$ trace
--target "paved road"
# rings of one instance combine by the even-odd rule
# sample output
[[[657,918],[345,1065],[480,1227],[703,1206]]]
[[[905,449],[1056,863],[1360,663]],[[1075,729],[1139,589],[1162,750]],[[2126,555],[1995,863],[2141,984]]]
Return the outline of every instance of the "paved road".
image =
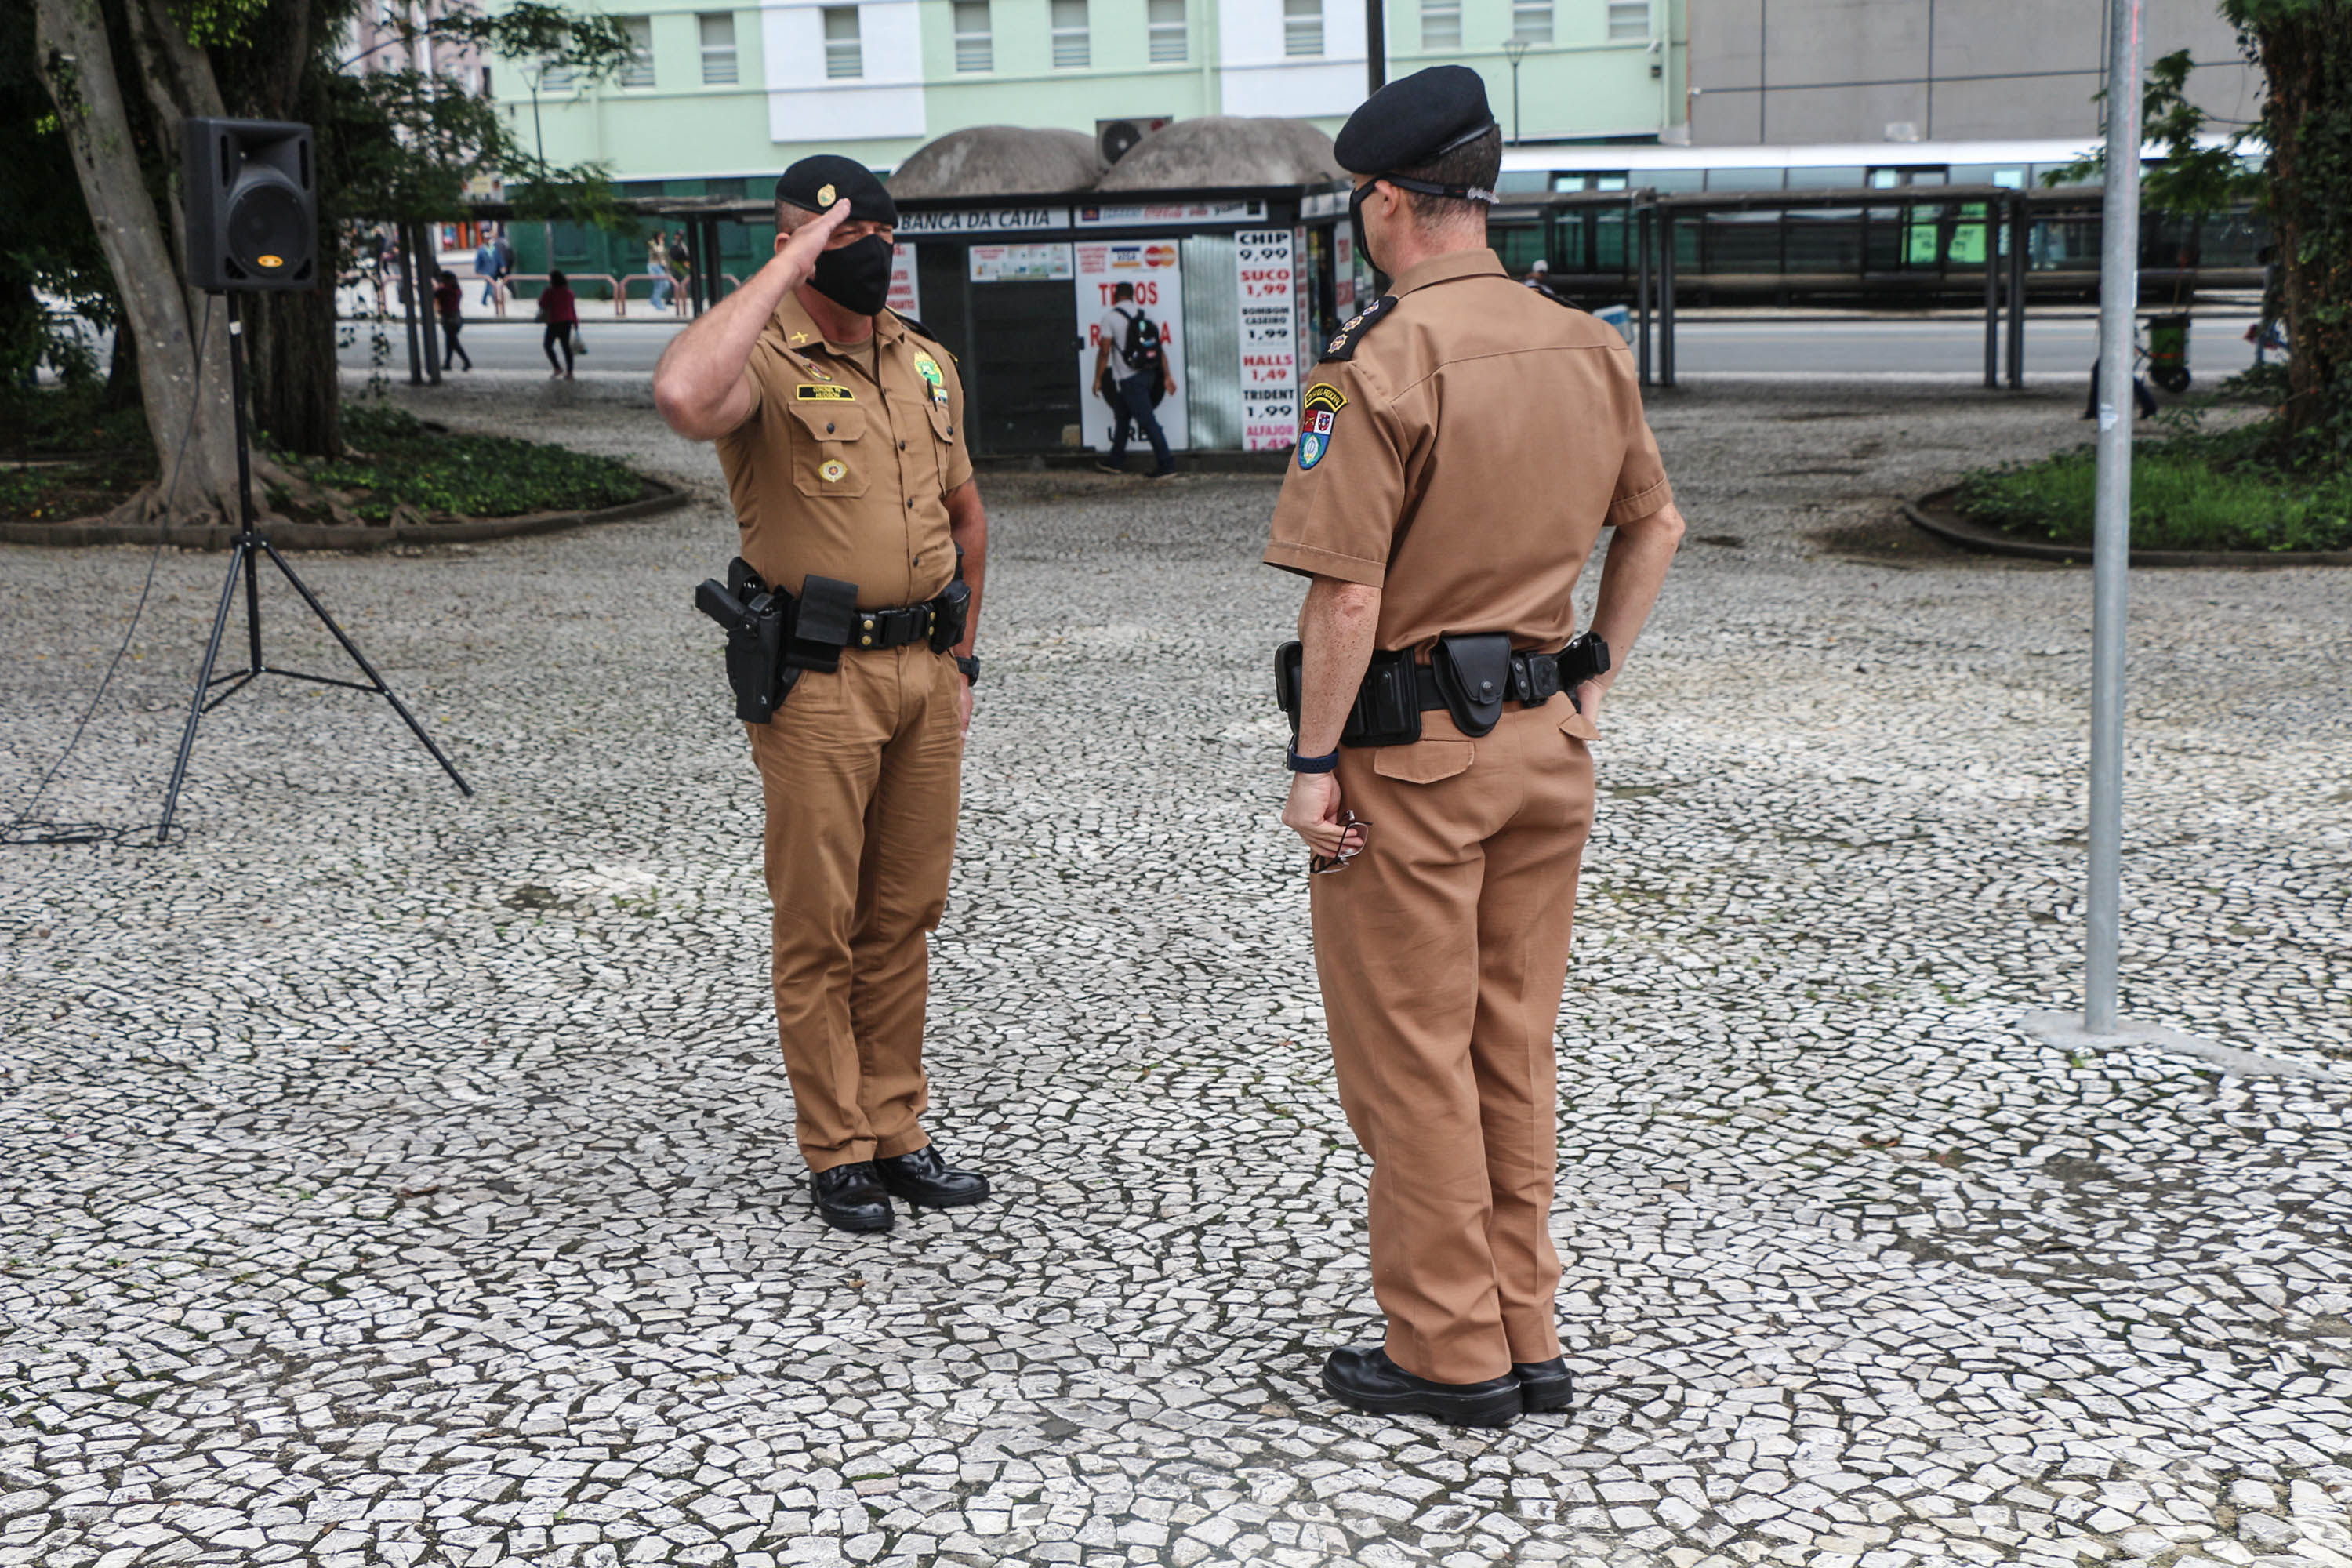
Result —
[[[1297,847],[1275,826],[1282,738],[1264,668],[1301,589],[1256,562],[1276,479],[1187,475],[1151,489],[1088,473],[992,476],[992,550],[953,901],[936,944],[930,1131],[1001,1182],[998,1201],[852,1239],[810,1215],[771,1015],[757,784],[689,588],[737,546],[711,454],[663,430],[637,385],[490,375],[400,401],[450,424],[562,437],[696,485],[698,504],[667,517],[497,544],[301,560],[301,570],[476,784],[462,800],[378,700],[278,681],[238,693],[205,725],[174,851],[8,850],[0,889],[0,1568],[299,1563],[304,1568],[1503,1568],[2343,1567],[2352,1544],[2352,1083],[2303,1075],[2352,1065],[2345,579],[2319,569],[2136,574],[2124,964],[2129,1013],[2281,1059],[2258,1071],[2146,1045],[2060,1050],[2020,1031],[2026,1009],[2066,1005],[2080,970],[2088,578],[2077,570],[1955,555],[1888,521],[1893,504],[1988,459],[2080,440],[2068,389],[1695,384],[1653,411],[1692,537],[1608,707],[1561,1049],[1560,1309],[1578,1404],[1494,1434],[1346,1414],[1315,1385],[1324,1350],[1378,1331],[1360,1222],[1367,1168],[1332,1093]],[[89,700],[148,552],[0,547],[0,800],[21,801]],[[220,556],[169,552],[105,712],[42,804],[58,817],[151,821],[219,583]],[[331,672],[337,652],[270,584],[272,658]]]
[[[1977,376],[1982,372],[1982,329],[1979,321],[1949,320],[1685,319],[1677,328],[1677,370],[1682,376],[1800,374],[1845,377],[1872,374]],[[591,353],[578,363],[583,371],[648,373],[677,327],[667,322],[592,321],[585,325]],[[2095,354],[2096,321],[2087,317],[2053,317],[2028,321],[2027,372],[2030,376],[2081,376]],[[481,321],[467,326],[463,341],[481,369],[520,370],[541,367],[541,330],[535,323]],[[2192,363],[2207,384],[2251,363],[2252,348],[2242,337],[2252,318],[2218,316],[2198,320],[2192,342]],[[365,369],[370,351],[364,339],[344,352],[345,365]],[[404,339],[396,332],[392,340],[395,373],[405,374]]]

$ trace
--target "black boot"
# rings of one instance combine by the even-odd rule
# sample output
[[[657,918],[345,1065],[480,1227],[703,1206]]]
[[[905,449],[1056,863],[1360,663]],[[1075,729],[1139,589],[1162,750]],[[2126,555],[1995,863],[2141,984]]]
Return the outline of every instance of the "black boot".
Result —
[[[1519,1381],[1524,1410],[1529,1413],[1553,1412],[1568,1409],[1572,1400],[1571,1382],[1562,1356],[1537,1363],[1514,1363],[1513,1372]]]
[[[1467,1384],[1443,1384],[1415,1376],[1397,1365],[1379,1345],[1335,1349],[1327,1360],[1322,1377],[1323,1386],[1333,1397],[1352,1407],[1376,1414],[1426,1414],[1453,1426],[1506,1426],[1523,1411],[1523,1395],[1519,1381],[1514,1373]]]
[[[872,1162],[853,1162],[815,1173],[811,1180],[815,1207],[827,1224],[838,1229],[859,1233],[886,1231],[891,1228],[895,1214]]]
[[[946,1208],[977,1204],[988,1198],[991,1189],[987,1178],[977,1173],[948,1168],[934,1145],[927,1146],[901,1156],[877,1158],[873,1163],[882,1187],[917,1207]]]

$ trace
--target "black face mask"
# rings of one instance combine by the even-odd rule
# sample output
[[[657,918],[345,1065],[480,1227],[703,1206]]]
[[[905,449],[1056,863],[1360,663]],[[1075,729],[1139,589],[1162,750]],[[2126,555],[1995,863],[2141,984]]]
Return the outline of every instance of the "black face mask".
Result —
[[[878,313],[887,301],[893,260],[893,246],[879,234],[871,234],[846,246],[820,252],[809,280],[817,291],[856,315],[869,316]]]

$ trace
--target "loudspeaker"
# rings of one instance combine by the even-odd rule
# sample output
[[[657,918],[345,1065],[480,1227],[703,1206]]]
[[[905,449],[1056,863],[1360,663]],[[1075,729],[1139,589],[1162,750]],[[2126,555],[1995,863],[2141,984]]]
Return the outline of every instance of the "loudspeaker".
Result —
[[[183,179],[189,283],[205,291],[303,290],[317,286],[317,215],[311,129],[289,122],[193,118],[183,121]]]

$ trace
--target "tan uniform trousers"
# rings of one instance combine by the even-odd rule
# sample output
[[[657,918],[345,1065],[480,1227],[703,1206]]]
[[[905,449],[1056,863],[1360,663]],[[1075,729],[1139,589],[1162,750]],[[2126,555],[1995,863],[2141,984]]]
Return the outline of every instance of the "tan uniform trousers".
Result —
[[[766,801],[765,875],[772,904],[772,978],[780,1038],[794,1098],[798,1142],[811,1170],[915,1152],[929,1142],[919,1121],[929,1100],[921,1054],[928,990],[928,939],[944,912],[957,822],[962,742],[959,721],[961,676],[952,662],[919,644],[887,651],[844,651],[837,673],[804,672],[768,725],[747,725]]]
[[[1583,726],[1564,695],[1535,709],[1510,706],[1489,735],[1469,742],[1442,710],[1424,714],[1424,741],[1409,746],[1342,751],[1339,774],[1343,805],[1371,824],[1366,848],[1343,870],[1312,879],[1312,925],[1342,1108],[1372,1163],[1368,1228],[1375,1295],[1387,1318],[1386,1352],[1408,1373],[1444,1384],[1475,1383],[1559,1354],[1553,1300],[1561,1268],[1548,1225],[1557,1164],[1555,1029],[1565,980],[1579,864],[1593,814],[1593,768],[1586,744],[1561,725]]]

